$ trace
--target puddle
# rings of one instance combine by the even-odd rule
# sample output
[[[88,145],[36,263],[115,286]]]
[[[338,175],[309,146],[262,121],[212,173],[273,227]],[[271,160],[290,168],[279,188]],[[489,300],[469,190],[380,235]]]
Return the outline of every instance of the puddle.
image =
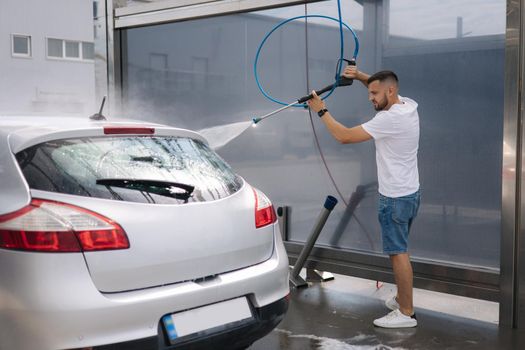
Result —
[[[393,348],[389,346],[381,344],[365,345],[356,345],[348,343],[347,341],[355,342],[372,341],[372,342],[378,339],[373,335],[360,334],[351,338],[349,338],[345,341],[343,340],[306,334],[294,334],[290,331],[279,329],[275,329],[275,332],[287,335],[288,338],[293,339],[299,339],[312,340],[317,342],[315,350],[406,350],[405,348],[397,347]]]

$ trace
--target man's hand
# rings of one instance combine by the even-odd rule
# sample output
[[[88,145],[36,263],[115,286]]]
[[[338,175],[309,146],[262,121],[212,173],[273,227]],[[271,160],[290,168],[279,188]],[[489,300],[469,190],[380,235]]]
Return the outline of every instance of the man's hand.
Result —
[[[357,66],[353,65],[347,65],[344,70],[343,74],[343,77],[351,79],[358,79],[358,76],[360,72],[358,71]]]
[[[321,99],[315,92],[315,90],[311,92],[313,96],[312,99],[308,100],[307,103],[310,109],[317,113],[318,112],[322,109],[326,108],[325,102],[321,100]]]
[[[358,70],[356,65],[347,65],[344,70],[342,76],[349,79],[359,80],[366,88],[368,86],[368,82],[369,75]]]

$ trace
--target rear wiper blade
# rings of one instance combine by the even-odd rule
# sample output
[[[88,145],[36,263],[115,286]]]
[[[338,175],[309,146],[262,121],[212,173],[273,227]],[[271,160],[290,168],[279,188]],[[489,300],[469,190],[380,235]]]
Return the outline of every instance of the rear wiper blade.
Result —
[[[107,178],[105,179],[97,179],[96,184],[107,186],[118,187],[147,192],[183,200],[187,201],[193,192],[195,188],[194,186],[186,184],[174,182],[153,180],[137,179]],[[177,191],[176,189],[182,189],[184,192]]]

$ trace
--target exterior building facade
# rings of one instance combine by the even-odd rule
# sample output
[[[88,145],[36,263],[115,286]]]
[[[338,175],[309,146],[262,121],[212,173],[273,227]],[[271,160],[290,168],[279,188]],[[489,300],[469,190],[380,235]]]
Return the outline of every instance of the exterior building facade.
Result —
[[[95,88],[94,57],[93,2],[86,0],[65,0],[49,1],[27,0],[2,0],[0,4],[0,95],[0,114],[83,114],[90,113],[96,104],[94,100]]]

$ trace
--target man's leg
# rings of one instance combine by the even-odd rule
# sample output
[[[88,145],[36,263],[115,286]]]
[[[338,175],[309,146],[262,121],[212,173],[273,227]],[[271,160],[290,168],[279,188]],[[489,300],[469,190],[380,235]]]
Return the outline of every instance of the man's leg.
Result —
[[[413,306],[413,272],[408,253],[400,253],[402,254],[390,255],[390,259],[392,263],[395,280],[397,288],[397,300],[400,306],[400,310],[404,315],[410,316],[414,313]]]

